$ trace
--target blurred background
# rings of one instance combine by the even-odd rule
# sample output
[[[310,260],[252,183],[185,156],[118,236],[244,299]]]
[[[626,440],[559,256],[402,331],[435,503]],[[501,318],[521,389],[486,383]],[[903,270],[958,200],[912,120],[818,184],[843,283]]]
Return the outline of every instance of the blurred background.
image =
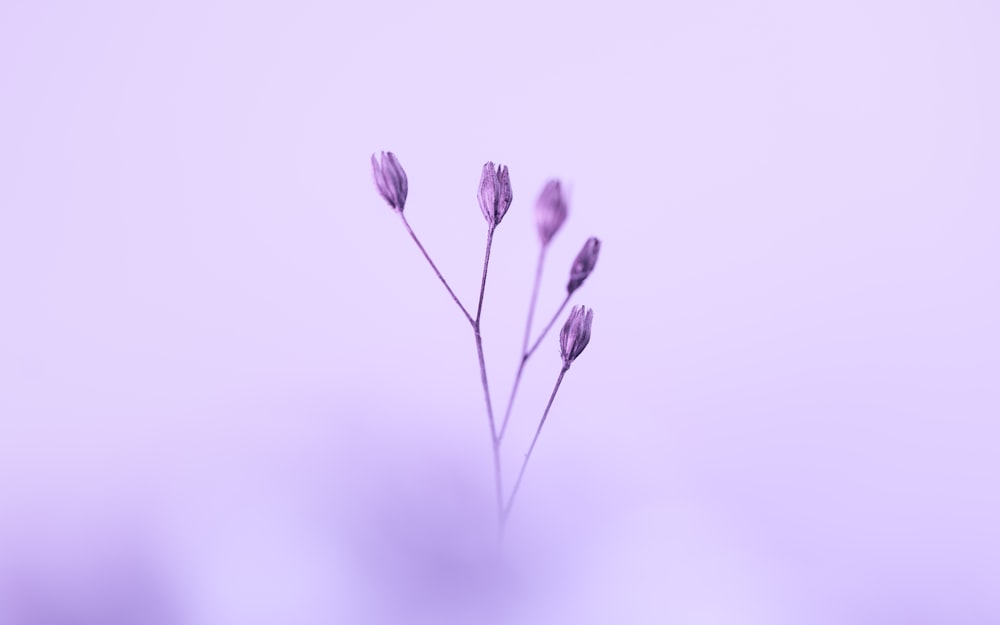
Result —
[[[643,623],[808,625],[974,625],[1000,622],[1000,185],[1000,6],[991,2],[824,1],[541,3],[5,1],[0,14],[0,623],[14,625],[421,623]],[[595,308],[592,343],[565,377],[511,519],[503,570],[488,565],[493,503],[490,445],[471,332],[372,182],[369,157],[394,150],[409,176],[408,219],[461,299],[471,306],[477,293],[486,228],[475,197],[484,161],[509,165],[515,200],[496,236],[482,327],[494,403],[503,407],[516,369],[538,246],[532,207],[545,180],[558,176],[570,191],[570,217],[548,254],[535,328],[556,311],[573,258],[588,235],[604,242],[598,268],[573,300]],[[503,451],[508,487],[560,368],[555,332],[529,362]]]

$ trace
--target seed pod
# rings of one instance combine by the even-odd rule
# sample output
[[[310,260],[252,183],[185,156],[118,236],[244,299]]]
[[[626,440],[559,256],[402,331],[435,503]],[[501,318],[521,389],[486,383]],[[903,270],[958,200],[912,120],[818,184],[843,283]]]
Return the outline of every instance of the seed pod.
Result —
[[[570,279],[567,286],[568,293],[571,294],[581,286],[593,270],[596,264],[600,249],[600,241],[595,237],[591,237],[586,242],[576,258],[571,268]]]
[[[498,169],[492,161],[484,163],[479,189],[478,198],[481,209],[488,224],[493,227],[499,224],[512,203],[512,192],[508,170],[506,166],[502,166]]]
[[[406,175],[398,160],[392,152],[381,152],[381,164],[373,153],[371,158],[374,180],[379,193],[396,212],[402,212],[406,201],[408,190],[408,183]]]
[[[561,355],[565,366],[568,367],[583,351],[590,341],[593,310],[582,306],[574,306],[560,333],[560,339]]]
[[[568,212],[567,202],[562,190],[561,184],[559,180],[554,179],[547,182],[540,195],[535,206],[536,225],[543,247],[547,246],[566,220]]]

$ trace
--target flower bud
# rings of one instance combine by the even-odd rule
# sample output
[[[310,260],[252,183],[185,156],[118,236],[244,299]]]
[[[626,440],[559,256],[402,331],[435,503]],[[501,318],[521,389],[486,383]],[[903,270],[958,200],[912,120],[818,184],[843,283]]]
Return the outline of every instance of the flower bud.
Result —
[[[583,351],[590,341],[593,310],[582,306],[574,306],[560,333],[560,341],[561,355],[565,366],[568,367]]]
[[[506,166],[502,166],[498,170],[492,161],[484,164],[483,168],[478,197],[480,206],[486,220],[490,226],[494,227],[499,224],[507,211],[512,201],[512,193],[508,170]]]
[[[600,241],[595,237],[591,237],[586,242],[576,258],[571,269],[570,278],[567,288],[569,294],[571,294],[581,286],[593,270],[596,264],[600,249]]]
[[[408,191],[408,183],[406,175],[398,160],[392,152],[381,152],[381,164],[376,158],[374,152],[371,157],[374,180],[380,194],[395,211],[402,212],[404,207]]]
[[[547,246],[551,240],[566,220],[568,211],[566,199],[563,194],[560,181],[554,179],[547,182],[538,199],[535,206],[536,223],[543,247]]]

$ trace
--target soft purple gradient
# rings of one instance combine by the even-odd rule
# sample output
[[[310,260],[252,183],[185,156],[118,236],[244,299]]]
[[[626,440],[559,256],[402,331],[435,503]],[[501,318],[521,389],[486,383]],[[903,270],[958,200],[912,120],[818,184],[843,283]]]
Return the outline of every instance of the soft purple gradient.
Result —
[[[514,3],[33,2],[14,0],[0,8],[0,623],[310,624],[491,622],[678,623],[789,625],[974,625],[1000,622],[1000,81],[1000,8],[993,2],[696,2],[599,5]],[[508,164],[515,200],[496,233],[483,321],[493,400],[501,405],[513,380],[538,250],[531,205],[548,178],[561,177],[570,193],[570,218],[549,249],[536,321],[559,306],[572,258],[589,235],[604,242],[600,264],[573,301],[596,309],[592,341],[563,382],[510,520],[508,573],[478,569],[493,515],[490,450],[474,347],[462,317],[372,184],[369,156],[394,150],[410,177],[406,215],[462,301],[470,306],[478,292],[485,227],[475,196],[482,162]],[[505,442],[505,477],[509,485],[561,366],[554,332],[528,365]]]

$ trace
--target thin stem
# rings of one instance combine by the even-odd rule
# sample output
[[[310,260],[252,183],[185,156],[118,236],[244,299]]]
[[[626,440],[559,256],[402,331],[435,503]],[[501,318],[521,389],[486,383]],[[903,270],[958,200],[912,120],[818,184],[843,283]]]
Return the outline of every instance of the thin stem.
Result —
[[[502,422],[498,436],[498,440],[502,441],[507,427],[518,388],[528,357],[528,346],[533,318],[536,307],[544,262],[545,252],[547,248],[543,245],[540,250],[526,324],[521,357],[518,368]]]
[[[501,463],[499,445],[499,441],[497,437],[486,371],[484,354],[481,335],[478,327],[475,327],[475,335],[477,352],[486,404],[491,436],[491,444],[493,456],[494,477],[498,510],[498,518],[500,522],[502,533],[503,511],[503,496]]]
[[[525,353],[525,358],[529,357],[535,352],[546,335],[556,322],[570,300],[571,294],[568,293],[558,309],[541,333],[530,349]]]
[[[481,317],[483,303],[489,262],[494,231],[494,226],[491,225],[488,230],[481,284],[477,309],[475,320],[475,325],[478,327]]]
[[[464,315],[471,325],[476,325],[472,317],[451,288],[425,249],[409,224],[404,214],[399,212],[400,217],[405,227],[424,256],[436,274]]]
[[[509,499],[503,513],[504,522],[509,516],[510,512],[524,475],[527,466],[551,407],[565,374],[569,368],[569,364],[564,364],[559,374],[551,395],[530,446],[526,454]]]
[[[498,434],[498,441],[502,441],[510,418],[514,401],[525,366],[528,359],[526,355],[522,354],[516,375],[514,381],[503,420],[502,419],[500,430]]]
[[[544,338],[555,323],[571,298],[571,294],[567,294],[562,303],[558,309],[530,349],[523,352],[506,410],[501,426],[498,439],[502,441],[508,424],[517,390],[518,390],[521,377],[528,360],[537,349]]]
[[[498,527],[499,535],[502,539],[504,513],[501,462],[499,444],[488,383],[481,333],[481,316],[483,303],[494,229],[492,225],[488,229],[481,284],[476,316],[472,323],[476,341],[477,353],[486,405],[491,437],[498,516]]]
[[[541,280],[545,254],[547,246],[543,245],[540,250],[532,293],[527,319],[522,347],[522,355],[527,353],[532,322],[537,300]]]

